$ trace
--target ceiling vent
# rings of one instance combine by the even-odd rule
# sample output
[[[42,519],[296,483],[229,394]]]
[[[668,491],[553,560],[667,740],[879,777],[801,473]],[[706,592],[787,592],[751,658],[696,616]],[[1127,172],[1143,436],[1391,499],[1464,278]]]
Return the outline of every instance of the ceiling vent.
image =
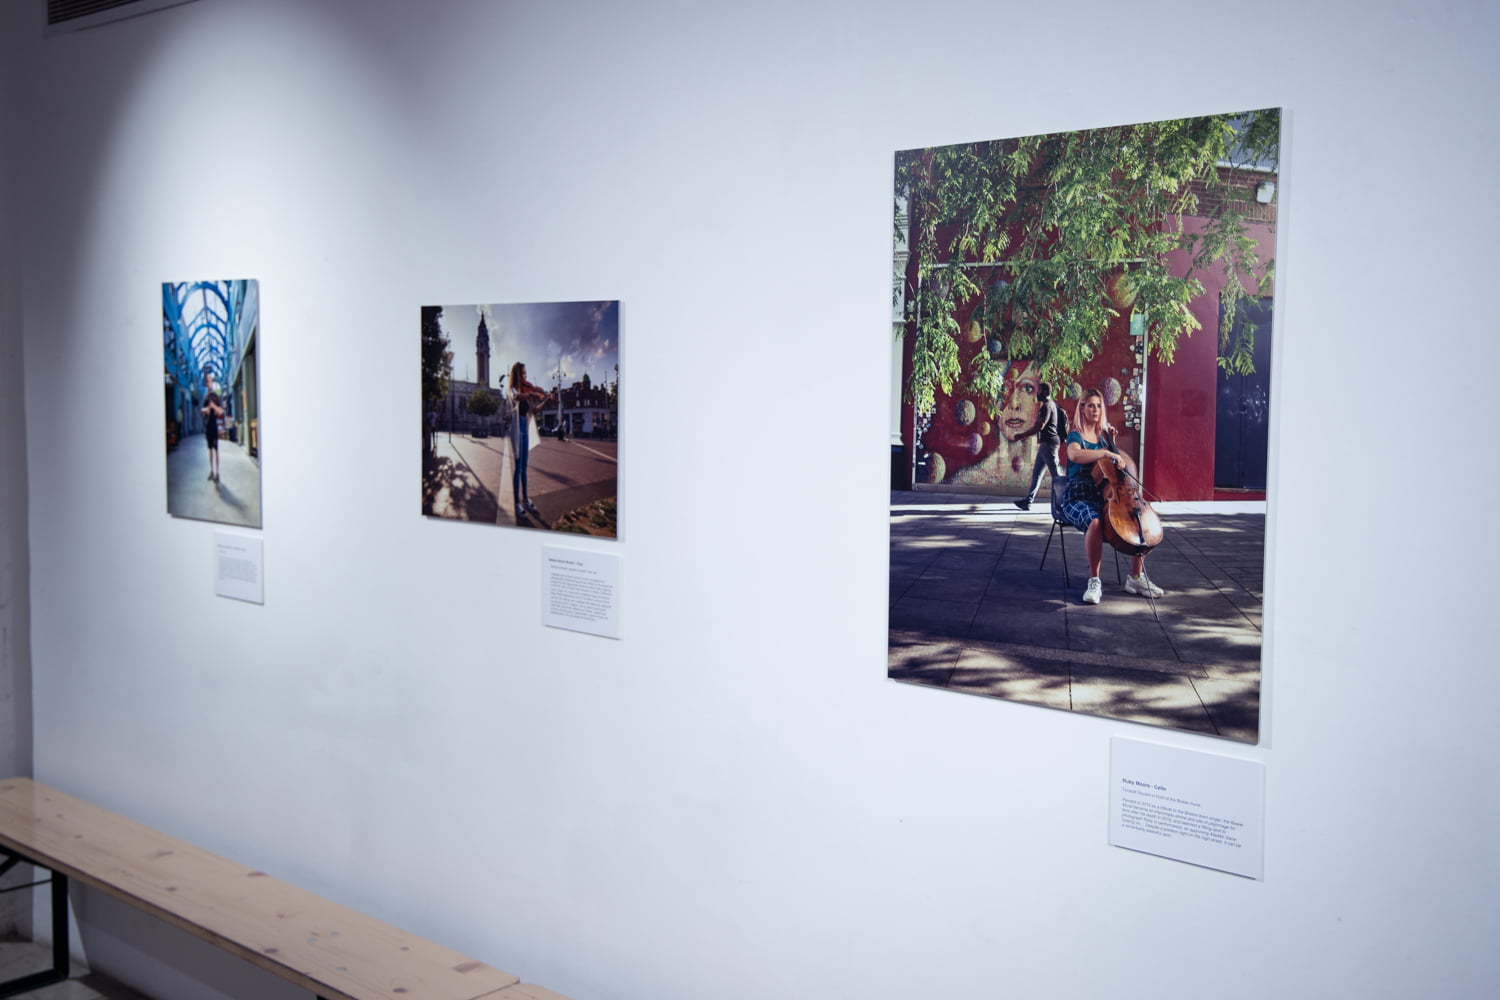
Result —
[[[192,0],[47,0],[47,16],[45,32],[47,36],[86,29],[156,11],[185,3]]]

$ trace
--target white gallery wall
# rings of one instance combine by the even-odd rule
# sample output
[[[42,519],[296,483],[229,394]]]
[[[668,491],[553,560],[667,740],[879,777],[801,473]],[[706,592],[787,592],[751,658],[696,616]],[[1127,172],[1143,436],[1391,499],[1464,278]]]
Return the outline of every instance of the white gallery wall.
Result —
[[[0,5],[0,37],[8,42],[0,50],[0,771],[8,775],[29,771],[31,748],[29,670],[25,432],[19,268],[20,241],[16,239],[16,170],[20,162],[19,119],[22,74],[19,60],[11,56],[8,43],[13,27],[19,27],[20,5]],[[0,897],[0,934],[5,930],[16,896]]]
[[[6,425],[19,418],[10,365],[24,354],[24,440],[0,439],[8,492],[23,464],[29,537],[0,540],[29,558],[29,652],[35,777],[582,1000],[747,998],[1483,996],[1500,974],[1495,648],[1486,513],[1454,504],[1452,479],[1486,496],[1499,479],[1483,452],[1499,355],[1487,316],[1495,269],[1494,4],[1482,3],[793,3],[202,0],[155,14],[45,41],[32,13],[6,5],[0,49],[12,117],[0,162],[10,212],[0,246],[0,360]],[[892,151],[904,148],[1268,106],[1285,107],[1262,744],[1251,747],[895,684],[885,680]],[[419,516],[418,307],[425,303],[589,299],[622,300],[621,540],[589,547],[622,555],[622,641],[539,627],[539,534]],[[265,606],[213,596],[213,525],[167,516],[162,429],[160,282],[199,278],[260,279]],[[1253,882],[1107,846],[1108,744],[1116,734],[1233,754],[1266,764],[1265,879]],[[87,897],[79,914],[89,958],[161,997],[271,996],[269,986]]]

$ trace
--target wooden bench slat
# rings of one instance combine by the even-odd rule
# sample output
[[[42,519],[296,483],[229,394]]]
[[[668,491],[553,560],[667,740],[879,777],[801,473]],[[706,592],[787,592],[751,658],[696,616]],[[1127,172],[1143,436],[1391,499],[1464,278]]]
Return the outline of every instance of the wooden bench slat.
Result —
[[[522,983],[507,988],[484,1000],[570,1000],[566,996],[533,984]]]
[[[519,984],[517,977],[403,931],[395,927],[83,801],[25,779],[0,780],[0,844],[137,907],[330,1000],[478,1000]]]

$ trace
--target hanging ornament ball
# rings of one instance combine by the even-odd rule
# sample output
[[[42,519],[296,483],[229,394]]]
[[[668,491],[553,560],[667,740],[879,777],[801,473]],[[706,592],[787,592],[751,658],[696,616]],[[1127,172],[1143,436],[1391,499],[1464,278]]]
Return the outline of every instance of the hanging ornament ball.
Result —
[[[939,453],[932,453],[929,457],[927,465],[928,475],[926,480],[930,483],[941,483],[946,476],[946,464],[944,458]]]
[[[1134,306],[1137,296],[1133,281],[1128,273],[1122,272],[1114,277],[1109,284],[1109,293],[1113,304],[1120,310],[1129,310]]]
[[[1122,397],[1122,388],[1120,382],[1111,376],[1101,382],[1100,388],[1106,404],[1110,406],[1118,405]]]

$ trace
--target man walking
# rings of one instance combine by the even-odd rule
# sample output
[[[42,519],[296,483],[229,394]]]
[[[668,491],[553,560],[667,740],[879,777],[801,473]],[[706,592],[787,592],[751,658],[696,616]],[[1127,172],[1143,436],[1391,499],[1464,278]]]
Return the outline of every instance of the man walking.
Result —
[[[1029,490],[1023,499],[1014,501],[1014,505],[1024,511],[1028,510],[1038,490],[1044,467],[1049,470],[1053,480],[1059,479],[1059,472],[1057,459],[1059,446],[1066,438],[1068,431],[1068,419],[1065,413],[1051,398],[1051,386],[1042,381],[1037,387],[1042,409],[1038,433],[1039,448],[1034,462]]]

